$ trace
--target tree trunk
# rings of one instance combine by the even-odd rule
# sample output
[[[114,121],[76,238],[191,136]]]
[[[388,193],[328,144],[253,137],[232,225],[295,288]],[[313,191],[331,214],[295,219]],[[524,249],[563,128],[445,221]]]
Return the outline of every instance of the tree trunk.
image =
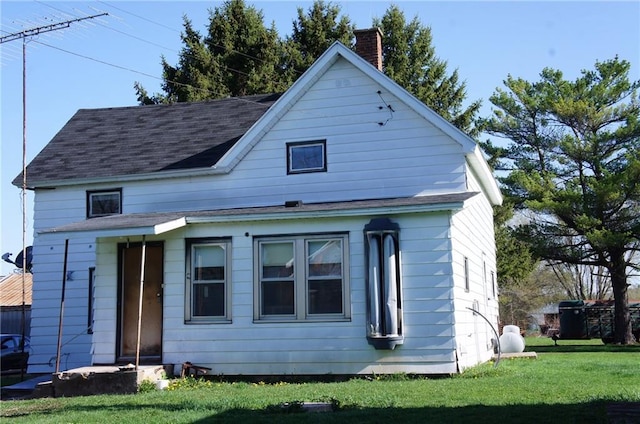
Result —
[[[614,316],[614,342],[618,344],[633,344],[635,341],[632,331],[628,298],[628,287],[626,269],[626,262],[624,256],[624,252],[613,258],[613,265],[610,270],[614,299],[614,305],[615,309]]]

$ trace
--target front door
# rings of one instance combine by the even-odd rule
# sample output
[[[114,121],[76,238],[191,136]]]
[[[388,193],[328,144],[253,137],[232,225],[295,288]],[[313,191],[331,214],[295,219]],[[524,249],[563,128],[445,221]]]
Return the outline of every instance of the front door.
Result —
[[[162,329],[163,245],[159,243],[147,243],[145,247],[145,266],[142,305],[140,347],[140,363],[146,363],[160,362],[162,355]],[[141,264],[143,250],[141,244],[122,244],[120,248],[119,309],[119,325],[118,362],[134,362],[136,357],[139,312]]]

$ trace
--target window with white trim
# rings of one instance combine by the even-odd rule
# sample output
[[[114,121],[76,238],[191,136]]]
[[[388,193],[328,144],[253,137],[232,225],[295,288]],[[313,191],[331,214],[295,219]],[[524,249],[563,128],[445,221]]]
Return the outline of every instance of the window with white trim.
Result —
[[[91,218],[117,214],[122,214],[122,189],[114,189],[112,190],[88,191],[87,194],[87,218]]]
[[[350,318],[348,266],[348,236],[344,234],[330,235],[305,235],[286,237],[258,238],[254,241],[255,274],[254,313],[256,320],[325,320],[346,319]]]
[[[227,322],[231,320],[230,299],[231,244],[230,240],[210,239],[187,239],[187,264],[185,320],[189,322],[208,322],[222,321]]]
[[[287,174],[318,172],[326,172],[327,168],[326,159],[326,140],[319,140],[317,141],[309,141],[303,142],[287,143]]]

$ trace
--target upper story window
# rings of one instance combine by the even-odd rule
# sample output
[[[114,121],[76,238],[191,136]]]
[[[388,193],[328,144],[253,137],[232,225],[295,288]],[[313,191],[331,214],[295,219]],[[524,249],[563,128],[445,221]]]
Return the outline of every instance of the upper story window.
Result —
[[[326,172],[327,168],[326,159],[326,140],[287,143],[287,152],[288,174],[316,172]]]
[[[350,313],[349,300],[348,257],[348,235],[318,235],[316,236],[295,236],[283,238],[258,238],[255,243],[256,272],[255,293],[255,318],[261,320],[332,320],[349,318]]]
[[[190,322],[207,321],[227,321],[231,320],[230,307],[230,285],[229,281],[231,265],[231,242],[227,240],[205,239],[189,239],[187,243],[187,262],[186,308],[185,319]]]
[[[91,218],[123,213],[122,212],[122,189],[115,189],[111,190],[91,191],[87,191],[87,218]]]

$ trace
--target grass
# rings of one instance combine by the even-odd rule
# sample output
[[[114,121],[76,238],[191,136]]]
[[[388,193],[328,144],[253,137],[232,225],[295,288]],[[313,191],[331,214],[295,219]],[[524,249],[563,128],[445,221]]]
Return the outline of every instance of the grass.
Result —
[[[484,421],[519,423],[607,423],[606,406],[612,402],[640,402],[640,346],[614,347],[591,341],[559,341],[560,347],[547,338],[527,338],[527,349],[539,352],[538,359],[503,359],[496,368],[491,362],[474,368],[459,376],[431,379],[402,375],[383,377],[360,378],[338,383],[285,383],[269,384],[241,382],[200,382],[176,380],[172,390],[143,392],[135,395],[109,395],[73,398],[54,398],[1,402],[0,419],[3,423],[156,423],[232,423],[241,422],[264,423],[333,423],[337,422],[362,423],[413,422],[446,423]],[[301,402],[331,402],[336,411],[323,413],[301,412]]]

